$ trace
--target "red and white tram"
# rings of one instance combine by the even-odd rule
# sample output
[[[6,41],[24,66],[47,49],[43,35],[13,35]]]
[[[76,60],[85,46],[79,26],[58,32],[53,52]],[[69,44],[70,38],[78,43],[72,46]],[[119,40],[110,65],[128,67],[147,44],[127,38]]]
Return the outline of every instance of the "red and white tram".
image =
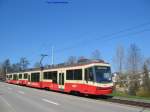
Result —
[[[23,85],[31,87],[40,88],[44,88],[52,90],[65,92],[68,93],[72,92],[76,92],[84,94],[97,95],[104,95],[111,94],[113,85],[111,77],[111,69],[110,64],[106,63],[102,61],[88,61],[90,62],[76,64],[72,65],[62,66],[54,66],[49,68],[39,69],[35,69],[24,71],[25,72],[11,73],[7,74],[7,80],[5,80],[9,83]]]

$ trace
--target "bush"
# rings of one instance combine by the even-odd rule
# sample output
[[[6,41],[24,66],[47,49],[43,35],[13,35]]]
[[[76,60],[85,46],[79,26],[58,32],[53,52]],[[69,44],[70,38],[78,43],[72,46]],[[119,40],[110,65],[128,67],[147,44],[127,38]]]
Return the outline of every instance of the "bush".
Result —
[[[132,78],[132,80],[134,80],[134,81],[130,81],[129,86],[128,86],[128,95],[136,95],[136,92],[139,90],[139,81],[138,80],[135,80]],[[131,80],[131,79],[130,80]]]
[[[142,86],[137,93],[136,91],[136,95],[138,96],[145,97],[150,97],[150,91],[149,90],[145,90]]]

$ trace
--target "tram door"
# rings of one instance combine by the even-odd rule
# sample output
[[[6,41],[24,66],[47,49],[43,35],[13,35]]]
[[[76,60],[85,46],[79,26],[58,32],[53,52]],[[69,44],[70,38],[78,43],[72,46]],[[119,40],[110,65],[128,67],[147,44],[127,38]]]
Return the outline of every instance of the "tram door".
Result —
[[[59,75],[59,89],[63,91],[64,89],[64,72],[60,72]]]

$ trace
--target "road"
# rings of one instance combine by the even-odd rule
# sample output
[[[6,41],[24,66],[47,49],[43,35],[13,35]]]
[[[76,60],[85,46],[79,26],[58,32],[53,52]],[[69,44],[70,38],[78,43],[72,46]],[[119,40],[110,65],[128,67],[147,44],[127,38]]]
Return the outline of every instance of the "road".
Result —
[[[49,91],[31,88],[8,84],[6,83],[0,82],[0,112],[150,112],[150,110],[146,109],[144,111],[140,111],[143,109],[139,107],[138,107],[120,104],[103,101],[87,98],[69,95],[56,92]]]

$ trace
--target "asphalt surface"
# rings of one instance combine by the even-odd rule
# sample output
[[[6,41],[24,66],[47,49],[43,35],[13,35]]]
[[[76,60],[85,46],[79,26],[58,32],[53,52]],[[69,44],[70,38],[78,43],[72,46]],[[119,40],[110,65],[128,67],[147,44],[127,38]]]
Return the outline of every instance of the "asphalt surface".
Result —
[[[132,106],[114,103],[103,101],[87,98],[69,95],[56,92],[49,91],[31,88],[8,84],[6,83],[0,82],[0,112],[150,112],[150,110],[146,109],[143,110],[143,108]]]

